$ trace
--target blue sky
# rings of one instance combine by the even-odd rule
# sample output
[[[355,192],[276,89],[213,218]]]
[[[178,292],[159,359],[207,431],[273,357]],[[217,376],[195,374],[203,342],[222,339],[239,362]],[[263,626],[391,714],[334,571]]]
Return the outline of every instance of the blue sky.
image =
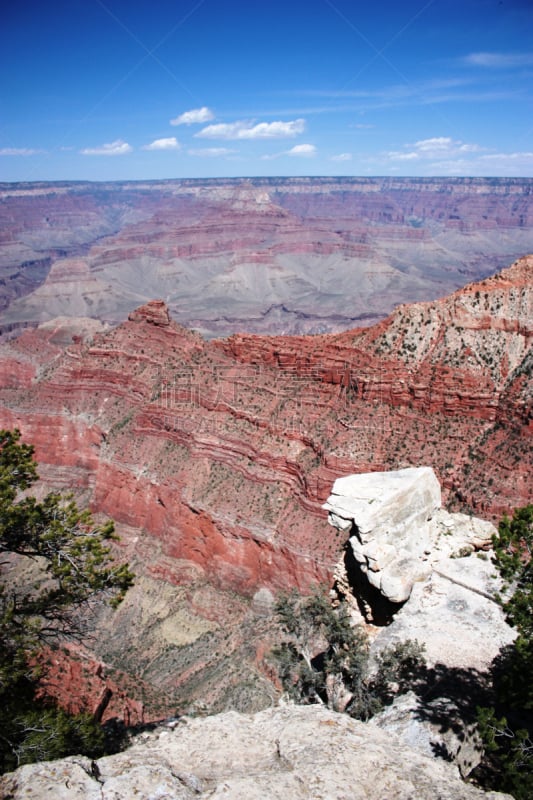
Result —
[[[106,180],[269,175],[442,175],[533,176],[533,0],[367,0],[363,3],[352,0],[247,0],[139,0],[56,0],[16,3],[11,0],[3,10],[0,34],[0,180]]]

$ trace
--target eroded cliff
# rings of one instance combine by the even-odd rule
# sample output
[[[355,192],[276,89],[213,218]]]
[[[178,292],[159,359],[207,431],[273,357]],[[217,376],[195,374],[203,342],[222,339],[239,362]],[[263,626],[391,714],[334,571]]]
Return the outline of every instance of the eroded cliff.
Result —
[[[133,562],[141,589],[115,615],[101,618],[97,655],[167,691],[171,702],[205,695],[212,706],[225,708],[248,681],[248,696],[269,697],[268,685],[257,668],[267,644],[260,607],[250,601],[259,590],[302,589],[330,580],[347,538],[327,525],[321,506],[338,476],[426,464],[434,466],[447,504],[488,516],[522,505],[531,497],[531,350],[533,257],[526,257],[493,278],[469,286],[440,302],[403,306],[379,325],[335,335],[306,337],[258,337],[245,334],[210,343],[172,321],[162,300],[140,307],[114,330],[95,330],[93,322],[59,321],[26,333],[1,348],[0,426],[21,428],[25,440],[34,443],[43,481],[49,488],[72,489],[97,512],[115,518],[122,536],[121,553]],[[164,608],[143,603],[143,596],[158,597],[159,587],[172,587]],[[137,638],[144,648],[142,658],[133,643]]]
[[[0,184],[0,308],[3,312],[1,332],[9,336],[12,331],[62,315],[95,317],[116,324],[143,301],[164,296],[175,320],[210,336],[242,331],[265,333],[314,333],[339,331],[383,318],[399,303],[436,298],[510,263],[517,256],[533,250],[532,179],[440,178],[258,178],[88,184]]]

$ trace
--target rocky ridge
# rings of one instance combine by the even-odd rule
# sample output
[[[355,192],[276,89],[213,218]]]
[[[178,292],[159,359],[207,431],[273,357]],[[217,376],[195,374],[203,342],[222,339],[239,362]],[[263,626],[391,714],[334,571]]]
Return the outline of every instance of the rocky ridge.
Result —
[[[529,439],[532,427],[532,360],[533,300],[532,294],[533,256],[527,256],[495,276],[469,285],[441,301],[399,307],[390,317],[374,326],[325,337],[256,337],[238,334],[219,345],[228,353],[247,364],[275,366],[304,378],[335,383],[345,400],[346,416],[339,414],[338,423],[352,431],[352,448],[354,438],[372,438],[372,450],[387,467],[412,464],[416,452],[423,463],[435,464],[447,498],[451,489],[461,503],[484,515],[491,510],[498,513],[521,503],[531,496]],[[385,436],[394,444],[394,452],[382,453]],[[502,500],[493,504],[488,499],[496,486]],[[350,417],[351,403],[357,404],[358,422]],[[335,453],[350,455],[344,448],[335,448]],[[439,455],[430,444],[438,441]],[[505,462],[512,466],[506,476]],[[372,472],[380,467],[367,465]],[[355,459],[364,454],[353,452]],[[363,447],[366,456],[371,447]]]

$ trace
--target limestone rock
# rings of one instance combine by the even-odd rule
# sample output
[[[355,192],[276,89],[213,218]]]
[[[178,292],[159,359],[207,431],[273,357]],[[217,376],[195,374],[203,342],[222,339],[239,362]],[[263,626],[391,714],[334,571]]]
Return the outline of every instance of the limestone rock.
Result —
[[[428,576],[428,570],[422,564],[422,557],[430,550],[430,542],[428,522],[440,507],[441,499],[440,485],[432,469],[428,467],[418,467],[389,472],[380,472],[346,476],[335,481],[332,493],[324,507],[329,513],[329,522],[344,531],[353,531],[350,541],[355,559],[371,585],[378,589],[390,602],[403,603],[409,596],[414,582]]]
[[[474,724],[469,725],[464,722],[459,707],[450,698],[439,698],[425,703],[411,691],[396,698],[393,704],[386,708],[369,723],[398,736],[402,742],[419,752],[431,756],[438,752],[448,760],[453,761],[458,767],[462,777],[466,778],[481,761],[483,746]]]
[[[512,642],[517,634],[506,622],[498,597],[502,592],[502,581],[495,573],[489,549],[496,531],[491,523],[463,514],[451,514],[438,507],[440,492],[436,477],[430,468],[418,468],[389,473],[372,473],[337,479],[326,505],[332,524],[352,533],[349,540],[355,563],[350,577],[346,562],[341,562],[337,570],[337,590],[349,599],[358,600],[368,619],[375,621],[372,590],[377,590],[379,597],[404,606],[395,612],[391,624],[380,630],[373,643],[374,652],[407,639],[415,639],[425,646],[429,665],[441,664],[448,668],[486,670],[501,648]],[[370,593],[366,592],[365,580],[370,588]]]
[[[439,562],[458,558],[480,550],[488,551],[497,532],[492,523],[464,514],[451,514],[440,507],[440,486],[433,470],[427,466],[388,472],[382,472],[353,475],[337,479],[334,484],[332,494],[323,507],[329,512],[328,520],[333,526],[346,533],[351,533],[349,540],[353,557],[370,585],[392,603],[403,603],[408,599],[415,583],[426,581]],[[501,588],[492,581],[489,591],[493,597]],[[473,573],[486,582],[478,572]]]
[[[97,780],[93,777],[90,759],[79,756],[48,762],[42,762],[21,767],[16,772],[0,777],[0,797],[16,800],[38,800],[52,797],[56,800],[102,800],[101,787]]]
[[[497,530],[491,522],[464,514],[456,513],[451,514],[441,508],[433,518],[431,533],[432,544],[431,553],[432,559],[439,559],[443,557],[455,557],[465,555],[473,551],[490,549],[493,535],[497,534]]]
[[[187,800],[191,798],[224,798],[228,800],[305,800],[309,798],[316,800],[366,800],[371,797],[393,800],[435,800],[512,800],[509,795],[483,791],[462,781],[455,766],[426,754],[417,753],[393,733],[317,706],[284,706],[247,716],[232,712],[202,719],[183,720],[172,729],[159,729],[152,733],[141,735],[127,751],[101,759],[92,764],[86,759],[74,758],[26,766],[0,779],[0,793],[14,800],[47,800],[51,797],[72,800],[125,800],[133,797]]]
[[[471,669],[485,671],[503,646],[510,644],[516,636],[516,631],[507,624],[501,607],[494,598],[501,589],[501,581],[496,576],[488,555],[485,559],[473,554],[462,558],[444,559],[433,564],[433,572],[428,580],[414,585],[408,601],[396,614],[391,624],[380,631],[372,647],[378,649],[408,639],[415,639],[425,645],[425,655],[429,665],[443,664],[450,668]]]
[[[432,469],[428,467],[419,467],[387,472],[380,472],[349,475],[336,480],[333,487],[332,494],[323,506],[329,512],[356,525],[358,536],[364,544],[374,540],[376,531],[385,526],[391,541],[410,530],[412,525],[424,523],[441,504],[440,486]]]
[[[273,593],[266,587],[261,587],[254,595],[252,599],[252,606],[256,613],[262,616],[270,616],[273,612],[275,604],[275,598]]]

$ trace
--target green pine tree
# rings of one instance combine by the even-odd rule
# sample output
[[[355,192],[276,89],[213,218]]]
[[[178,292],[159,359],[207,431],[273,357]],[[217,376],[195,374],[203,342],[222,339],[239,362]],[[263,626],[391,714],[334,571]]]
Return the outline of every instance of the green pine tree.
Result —
[[[1,430],[0,435],[0,601],[0,770],[5,771],[27,762],[79,752],[95,755],[101,753],[103,738],[100,726],[86,714],[71,718],[63,711],[35,700],[38,677],[33,656],[41,646],[67,638],[84,638],[89,609],[103,600],[117,606],[134,580],[127,564],[116,565],[111,558],[110,541],[115,538],[112,521],[97,526],[87,511],[80,511],[74,502],[57,494],[49,494],[40,502],[26,493],[38,478],[33,447],[22,443],[19,431]],[[8,577],[8,568],[20,566],[32,562],[35,576],[30,585]]]
[[[322,703],[337,711],[344,711],[358,719],[368,719],[389,703],[398,692],[405,691],[414,684],[424,667],[423,648],[418,642],[409,640],[384,650],[372,666],[370,656],[368,638],[362,626],[354,626],[345,605],[335,609],[322,591],[318,590],[311,596],[303,599],[295,592],[278,597],[276,609],[281,628],[287,637],[273,651],[280,680],[285,692],[298,703]]]
[[[508,622],[518,630],[518,636],[512,646],[505,648],[496,660],[493,669],[493,681],[496,703],[494,708],[482,708],[478,710],[478,724],[487,752],[487,767],[488,783],[495,788],[510,792],[518,800],[529,800],[533,795],[533,532],[533,505],[528,505],[515,511],[512,518],[504,517],[499,525],[499,534],[493,541],[495,554],[494,561],[512,594],[503,606]]]

